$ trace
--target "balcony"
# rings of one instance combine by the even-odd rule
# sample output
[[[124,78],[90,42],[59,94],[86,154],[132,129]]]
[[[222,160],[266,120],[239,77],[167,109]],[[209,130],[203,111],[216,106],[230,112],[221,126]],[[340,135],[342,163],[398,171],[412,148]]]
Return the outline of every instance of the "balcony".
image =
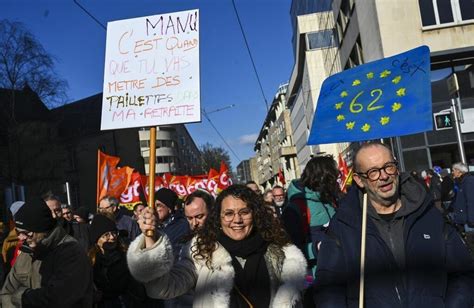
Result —
[[[296,147],[294,146],[285,146],[287,147],[282,147],[279,149],[279,153],[278,153],[280,157],[285,156],[295,156],[297,154]]]

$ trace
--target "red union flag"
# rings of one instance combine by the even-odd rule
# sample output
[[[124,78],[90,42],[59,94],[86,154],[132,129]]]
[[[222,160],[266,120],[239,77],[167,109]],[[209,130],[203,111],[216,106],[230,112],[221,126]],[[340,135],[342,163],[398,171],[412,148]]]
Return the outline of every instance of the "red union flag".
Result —
[[[215,197],[224,189],[232,185],[232,181],[230,177],[228,168],[225,163],[221,163],[219,172],[216,170],[211,168],[207,174],[191,176],[185,175],[184,176],[174,175],[167,173],[160,177],[155,177],[155,191],[164,187],[168,188],[176,192],[180,198],[184,198],[193,192],[198,189],[205,190]],[[144,193],[146,200],[148,200],[148,177],[144,176],[140,176],[137,172],[133,172],[133,177],[128,186],[122,193],[120,197],[120,205],[132,211],[134,206],[137,202],[141,202],[140,197],[140,190]]]
[[[278,179],[283,186],[286,184],[286,181],[281,168],[279,168],[278,175]]]
[[[349,172],[347,165],[341,154],[339,154],[338,166],[339,172],[339,177],[338,181],[339,183],[340,189],[342,192],[346,192],[346,186],[351,172]]]
[[[110,195],[115,197],[119,197],[126,188],[127,188],[132,176],[133,168],[128,167],[116,168],[121,158],[102,153],[99,149],[98,154],[98,163],[97,186],[97,204],[101,198],[107,195]]]

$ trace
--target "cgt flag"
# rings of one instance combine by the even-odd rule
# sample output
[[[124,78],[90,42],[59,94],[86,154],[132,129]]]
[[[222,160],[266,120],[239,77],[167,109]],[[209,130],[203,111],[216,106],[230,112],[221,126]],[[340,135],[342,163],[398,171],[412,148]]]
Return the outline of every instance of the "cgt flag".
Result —
[[[118,198],[127,187],[130,182],[132,175],[134,169],[129,167],[116,168],[121,158],[117,157],[108,155],[98,150],[98,163],[97,186],[97,204],[100,199],[106,195],[110,195]]]
[[[422,46],[391,57],[361,65],[326,78],[322,85],[308,141],[309,145],[367,140],[404,135],[432,130],[432,111],[430,73],[430,52],[428,46]]]

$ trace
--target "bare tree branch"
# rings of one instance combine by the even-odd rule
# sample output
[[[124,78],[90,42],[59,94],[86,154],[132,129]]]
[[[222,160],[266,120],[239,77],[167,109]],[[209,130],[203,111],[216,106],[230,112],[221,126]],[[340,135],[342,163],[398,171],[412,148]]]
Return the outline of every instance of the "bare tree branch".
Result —
[[[22,23],[5,20],[0,20],[0,86],[14,90],[20,89],[28,85],[48,107],[55,107],[65,103],[67,99],[66,93],[68,86],[67,82],[56,74],[55,70],[55,58],[49,55],[38,40],[26,29]]]

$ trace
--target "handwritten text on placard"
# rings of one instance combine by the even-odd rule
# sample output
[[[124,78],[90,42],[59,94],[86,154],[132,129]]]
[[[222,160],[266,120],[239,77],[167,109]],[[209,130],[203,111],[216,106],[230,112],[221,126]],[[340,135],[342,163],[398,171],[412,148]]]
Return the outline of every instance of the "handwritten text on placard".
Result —
[[[111,129],[194,122],[200,121],[199,46],[199,10],[194,10],[116,21],[108,23],[103,93],[101,130]]]

